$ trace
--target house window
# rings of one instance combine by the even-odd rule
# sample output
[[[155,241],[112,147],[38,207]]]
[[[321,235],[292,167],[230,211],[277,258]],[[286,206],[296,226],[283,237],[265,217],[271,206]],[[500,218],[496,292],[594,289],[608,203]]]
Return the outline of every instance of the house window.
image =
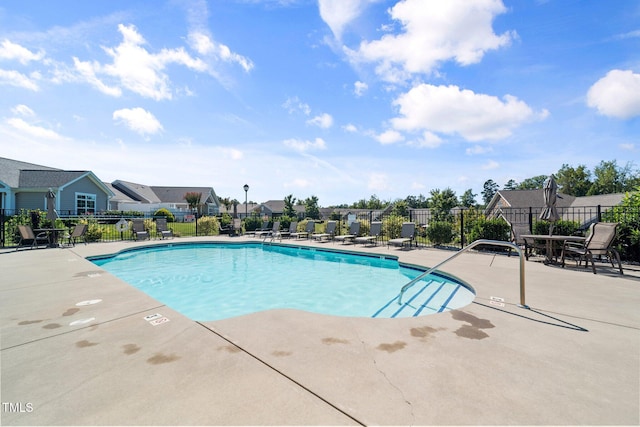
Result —
[[[96,203],[96,194],[76,193],[76,215],[91,215],[95,213]]]

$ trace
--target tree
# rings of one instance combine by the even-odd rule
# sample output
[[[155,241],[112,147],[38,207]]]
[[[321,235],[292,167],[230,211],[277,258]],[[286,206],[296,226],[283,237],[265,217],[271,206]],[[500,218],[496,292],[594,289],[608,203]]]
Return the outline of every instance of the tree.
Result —
[[[534,177],[528,178],[524,180],[518,185],[518,189],[542,189],[545,181],[548,177],[547,175],[539,175]]]
[[[420,194],[418,197],[410,195],[405,198],[404,201],[410,209],[411,208],[415,209],[422,208],[428,208],[428,200],[424,195]]]
[[[632,191],[640,182],[640,174],[638,170],[633,171],[633,163],[629,162],[623,167],[618,166],[616,160],[611,161],[601,161],[599,165],[594,168],[594,172],[595,178],[587,194],[588,195],[608,194],[617,193],[628,191]]]
[[[378,209],[382,209],[386,204],[384,204],[375,194],[370,197],[370,198],[367,204],[367,209],[378,210]]]
[[[507,183],[504,185],[503,189],[506,190],[513,190],[518,188],[518,184],[515,180],[511,179],[509,179]]]
[[[465,207],[468,208],[475,206],[476,206],[477,202],[476,202],[475,198],[477,195],[472,192],[472,189],[467,189],[463,194],[460,199],[460,204]]]
[[[186,201],[187,202],[190,209],[192,211],[196,210],[199,206],[201,201],[202,193],[198,192],[188,192],[183,196]]]
[[[576,168],[571,167],[567,164],[563,164],[562,166],[556,174],[556,180],[558,187],[558,191],[562,193],[578,197],[585,196],[592,185],[590,178],[591,173],[587,170],[585,165],[580,165]]]
[[[357,202],[350,206],[355,209],[363,209],[378,210],[384,208],[388,203],[383,202],[375,195],[371,195],[369,200],[361,199]]]
[[[447,221],[452,217],[451,210],[459,204],[458,200],[453,189],[447,188],[442,191],[436,189],[431,191],[430,205],[432,210],[433,217],[435,221]]]
[[[402,217],[408,217],[409,215],[409,208],[408,204],[404,201],[400,200],[395,203],[393,208],[391,212],[392,215],[396,215]]]
[[[320,214],[318,204],[318,200],[317,196],[312,196],[308,198],[307,198],[304,203],[305,205],[306,217],[313,219],[318,219],[320,218]]]
[[[295,218],[297,215],[297,213],[294,207],[294,206],[296,202],[296,198],[294,198],[292,194],[288,195],[284,198],[284,202],[283,215],[291,218]]]
[[[224,205],[228,212],[233,204],[232,200],[228,197],[223,197],[225,198],[219,198],[219,202],[220,201],[222,205]]]
[[[490,179],[486,181],[485,182],[483,186],[483,190],[481,193],[483,197],[484,204],[487,206],[493,197],[497,192],[500,186],[491,179]]]

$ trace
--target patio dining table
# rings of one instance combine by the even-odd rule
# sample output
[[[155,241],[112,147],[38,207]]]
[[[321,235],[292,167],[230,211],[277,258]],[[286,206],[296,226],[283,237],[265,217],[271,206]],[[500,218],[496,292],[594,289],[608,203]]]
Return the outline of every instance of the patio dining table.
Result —
[[[553,242],[562,242],[563,247],[566,242],[584,242],[587,238],[580,236],[558,235],[538,235],[529,234],[520,236],[526,240],[544,240],[545,242],[546,250],[544,263],[548,264],[552,262],[553,254]]]
[[[47,236],[49,242],[48,247],[59,247],[58,241],[58,237],[60,233],[67,231],[67,229],[63,228],[39,228],[33,230],[36,234],[44,232]]]

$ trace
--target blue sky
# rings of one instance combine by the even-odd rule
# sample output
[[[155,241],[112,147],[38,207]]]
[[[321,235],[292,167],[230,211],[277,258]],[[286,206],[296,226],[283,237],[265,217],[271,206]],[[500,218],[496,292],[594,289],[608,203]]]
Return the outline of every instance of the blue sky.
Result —
[[[640,159],[640,9],[639,1],[561,0],[415,0],[393,1],[359,0],[238,0],[76,1],[2,0],[0,12],[0,156],[71,170],[91,170],[104,181],[122,180],[151,185],[212,186],[219,196],[244,200],[243,184],[250,184],[249,199],[260,202],[292,194],[300,200],[315,195],[322,206],[368,199],[373,194],[386,201],[449,187],[459,195],[471,188],[480,202],[484,182],[491,178],[499,185],[557,171],[564,163],[591,169],[603,160],[637,164]]]

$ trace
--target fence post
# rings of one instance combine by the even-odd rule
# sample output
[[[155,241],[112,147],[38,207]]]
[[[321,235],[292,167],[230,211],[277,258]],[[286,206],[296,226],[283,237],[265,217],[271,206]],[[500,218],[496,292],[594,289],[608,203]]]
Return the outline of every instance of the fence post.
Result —
[[[598,222],[602,222],[602,218],[601,205],[597,205],[597,220]]]
[[[532,212],[532,208],[530,205],[529,210],[529,216],[528,220],[529,226],[529,231],[532,232],[533,232],[533,221],[532,216],[533,218]]]
[[[0,246],[4,248],[5,246],[5,213],[4,209],[0,209]]]
[[[464,226],[464,209],[461,209],[460,212],[460,234],[461,234],[460,238],[461,244],[461,248],[464,248],[465,246]]]
[[[198,234],[198,214],[196,211],[195,216],[195,235],[197,238]]]

